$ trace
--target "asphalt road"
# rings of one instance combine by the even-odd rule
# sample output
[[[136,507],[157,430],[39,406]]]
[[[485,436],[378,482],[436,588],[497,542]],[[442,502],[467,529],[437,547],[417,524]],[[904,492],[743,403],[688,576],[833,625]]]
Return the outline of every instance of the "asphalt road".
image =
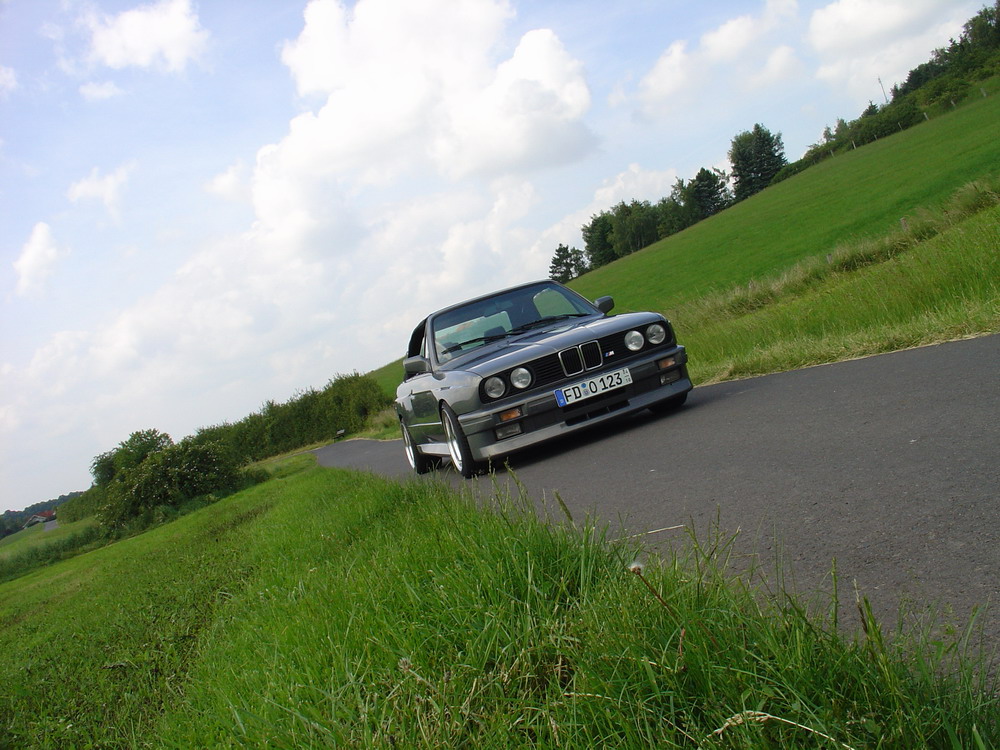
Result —
[[[694,389],[682,410],[658,418],[644,412],[612,425],[511,457],[509,466],[535,500],[551,499],[556,491],[578,520],[588,513],[633,533],[684,524],[703,537],[716,521],[724,534],[737,533],[737,561],[753,553],[766,567],[781,559],[787,582],[805,595],[828,593],[831,568],[835,559],[846,617],[853,617],[853,582],[885,623],[894,624],[900,603],[920,610],[934,604],[954,623],[965,623],[977,605],[991,604],[979,617],[988,645],[1000,647],[1000,337],[996,335]],[[321,465],[367,469],[386,476],[411,476],[400,442],[354,440],[316,450]],[[684,532],[651,534],[650,542],[674,544]],[[431,475],[466,485],[449,467]],[[473,486],[480,492],[492,491],[490,480],[476,479]],[[501,469],[501,482],[511,476]]]

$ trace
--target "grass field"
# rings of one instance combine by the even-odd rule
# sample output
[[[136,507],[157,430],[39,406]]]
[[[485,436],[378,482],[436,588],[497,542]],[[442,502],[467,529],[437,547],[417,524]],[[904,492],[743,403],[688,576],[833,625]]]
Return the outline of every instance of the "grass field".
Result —
[[[1000,96],[974,100],[949,116],[936,118],[904,132],[824,162],[678,234],[618,262],[591,272],[570,285],[589,298],[614,293],[619,310],[651,309],[668,313],[708,294],[772,276],[809,257],[824,257],[839,247],[863,239],[881,236],[900,225],[900,219],[940,207],[960,186],[996,172],[1000,159],[1000,138],[995,137],[1000,116]]]
[[[42,524],[37,524],[0,540],[0,561],[11,557],[45,545],[63,540],[91,527],[96,523],[92,517],[73,523],[61,523],[49,531],[45,531]]]
[[[840,748],[991,747],[1000,729],[998,695],[962,638],[929,641],[915,634],[883,634],[861,601],[857,622],[837,628],[834,590],[816,618],[791,599],[766,596],[750,579],[727,572],[725,538],[694,540],[680,556],[633,565],[640,552],[632,543],[612,543],[601,529],[538,519],[515,497],[486,513],[437,482],[397,483],[351,472],[314,468],[306,455],[280,466],[275,479],[147,533],[0,585],[0,726],[4,747],[318,747],[836,747]]]

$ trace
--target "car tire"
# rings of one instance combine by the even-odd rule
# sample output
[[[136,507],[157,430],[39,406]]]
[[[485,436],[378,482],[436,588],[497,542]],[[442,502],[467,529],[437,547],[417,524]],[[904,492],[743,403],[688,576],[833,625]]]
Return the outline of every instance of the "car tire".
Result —
[[[429,472],[437,467],[438,463],[437,458],[427,456],[418,450],[407,427],[401,421],[400,423],[404,448],[404,452],[411,467],[417,474],[424,474]]]
[[[687,401],[688,392],[684,392],[663,401],[650,405],[649,409],[652,413],[657,415],[667,413],[675,410],[682,406]]]
[[[441,407],[441,418],[451,459],[456,471],[467,479],[472,477],[480,471],[480,465],[474,458],[467,439],[453,410],[446,404]]]

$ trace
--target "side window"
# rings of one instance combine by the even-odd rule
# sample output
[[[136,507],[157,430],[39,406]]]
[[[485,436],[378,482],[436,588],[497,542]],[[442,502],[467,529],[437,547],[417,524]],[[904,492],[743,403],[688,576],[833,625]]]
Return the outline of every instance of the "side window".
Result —
[[[414,330],[411,334],[406,353],[406,357],[418,356],[426,356],[425,327],[426,321],[422,321]]]
[[[541,318],[542,317],[565,315],[573,314],[579,312],[567,297],[554,289],[543,289],[534,296],[533,301]]]

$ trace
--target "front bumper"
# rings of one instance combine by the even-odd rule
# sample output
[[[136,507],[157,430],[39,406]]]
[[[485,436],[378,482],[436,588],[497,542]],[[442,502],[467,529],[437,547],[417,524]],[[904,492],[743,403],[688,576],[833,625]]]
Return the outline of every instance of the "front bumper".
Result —
[[[553,389],[531,395],[518,402],[509,402],[458,416],[476,461],[486,461],[589,427],[619,416],[641,410],[683,394],[693,388],[686,368],[687,356],[683,346],[676,346],[627,363],[632,377],[632,384],[562,407],[558,405]],[[517,424],[520,428],[520,433],[500,440],[496,429]],[[500,414],[519,407],[522,416],[501,422]],[[660,368],[658,362],[673,357],[675,364],[665,369]],[[596,377],[613,367],[591,373]]]

